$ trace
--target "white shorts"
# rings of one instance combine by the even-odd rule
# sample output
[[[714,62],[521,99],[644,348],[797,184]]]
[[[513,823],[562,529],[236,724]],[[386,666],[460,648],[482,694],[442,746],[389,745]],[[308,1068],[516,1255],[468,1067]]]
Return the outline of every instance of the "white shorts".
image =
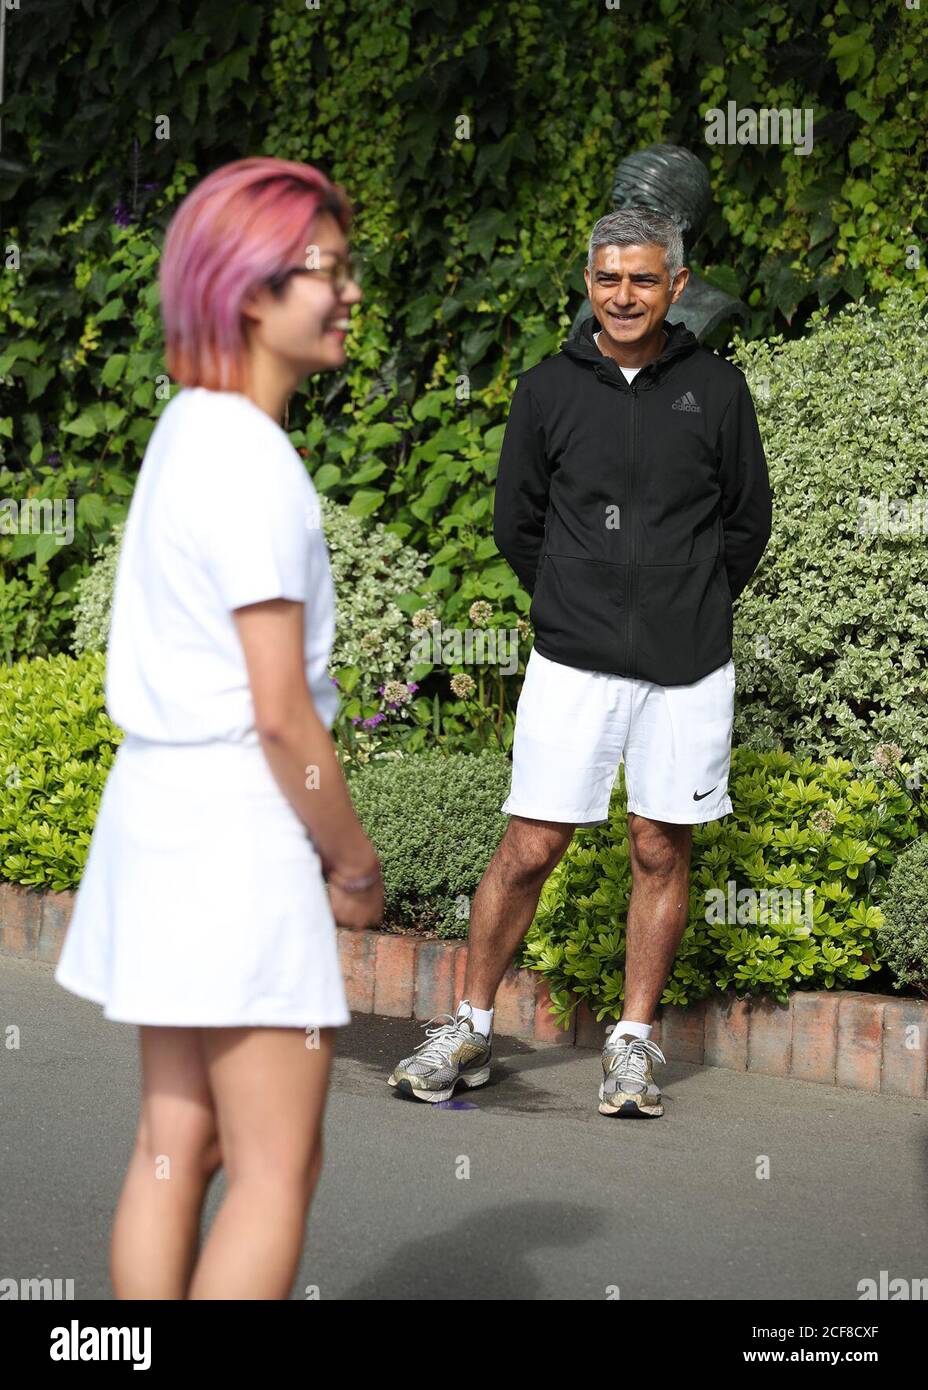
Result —
[[[732,660],[689,685],[661,686],[644,680],[579,669],[553,661],[532,648],[516,713],[511,791],[501,808],[504,814],[583,825],[605,823],[620,762],[624,762],[628,811],[651,819],[680,824],[709,822],[733,811],[728,789],[736,671]]]

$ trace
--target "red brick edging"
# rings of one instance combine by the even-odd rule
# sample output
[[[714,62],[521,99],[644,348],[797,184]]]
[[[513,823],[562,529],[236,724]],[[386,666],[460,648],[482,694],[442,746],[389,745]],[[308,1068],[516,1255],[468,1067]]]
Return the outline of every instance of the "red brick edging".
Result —
[[[917,1098],[928,1097],[928,1002],[856,991],[794,992],[786,1006],[765,998],[738,1000],[731,994],[685,1006],[661,1006],[651,1034],[673,1060]],[[462,994],[467,954],[467,942],[430,940],[338,928],[339,949],[349,1005],[352,1011],[423,1020],[452,1011]],[[536,971],[509,969],[495,1000],[494,1028],[497,1034],[542,1042],[598,1048],[610,1023],[597,1023],[586,1003],[579,1004],[566,1031],[554,1026],[547,984]],[[0,882],[0,955],[56,964],[73,906],[74,893],[40,892]]]

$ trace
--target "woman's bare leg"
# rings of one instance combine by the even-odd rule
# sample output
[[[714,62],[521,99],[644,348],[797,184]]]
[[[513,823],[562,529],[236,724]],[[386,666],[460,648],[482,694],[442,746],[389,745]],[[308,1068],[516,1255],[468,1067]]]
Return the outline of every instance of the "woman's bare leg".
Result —
[[[142,1100],[136,1142],[115,1214],[110,1248],[111,1280],[116,1299],[184,1299],[195,1257],[202,1206],[210,1178],[220,1164],[216,1127],[199,1030],[193,1028],[141,1026],[139,1030]]]
[[[330,1027],[310,1032],[292,1028],[204,1029],[204,1047],[228,1188],[193,1272],[188,1297],[192,1299],[288,1299],[304,1245],[307,1213],[322,1166],[322,1126],[336,1030]]]

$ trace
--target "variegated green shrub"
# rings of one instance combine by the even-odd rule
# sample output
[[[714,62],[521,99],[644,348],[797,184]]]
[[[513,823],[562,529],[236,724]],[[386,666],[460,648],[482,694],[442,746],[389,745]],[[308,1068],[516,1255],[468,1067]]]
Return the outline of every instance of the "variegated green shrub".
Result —
[[[752,388],[768,458],[774,497],[773,534],[757,574],[736,605],[734,654],[739,686],[734,740],[758,748],[778,745],[821,759],[832,753],[862,766],[881,742],[898,744],[917,779],[928,772],[928,492],[925,463],[928,452],[928,328],[919,296],[901,291],[891,294],[879,311],[858,303],[828,321],[817,315],[805,337],[787,342],[779,338],[742,345],[734,357]]]
[[[102,652],[106,649],[119,554],[125,529],[125,520],[115,525],[111,538],[105,544],[95,547],[93,564],[86,575],[76,583],[73,611],[73,634],[70,649],[77,655],[87,652]]]

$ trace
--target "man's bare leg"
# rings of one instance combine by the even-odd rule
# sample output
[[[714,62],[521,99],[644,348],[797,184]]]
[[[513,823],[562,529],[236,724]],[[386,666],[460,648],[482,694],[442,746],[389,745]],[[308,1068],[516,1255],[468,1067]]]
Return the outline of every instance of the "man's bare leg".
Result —
[[[650,1025],[687,923],[692,827],[651,820],[631,812],[628,818],[633,887],[628,908],[625,987],[623,1017]]]
[[[570,844],[575,827],[569,824],[512,816],[498,847],[476,891],[470,915],[467,962],[463,996],[477,1009],[491,1009],[500,983],[534,917],[542,887]]]

